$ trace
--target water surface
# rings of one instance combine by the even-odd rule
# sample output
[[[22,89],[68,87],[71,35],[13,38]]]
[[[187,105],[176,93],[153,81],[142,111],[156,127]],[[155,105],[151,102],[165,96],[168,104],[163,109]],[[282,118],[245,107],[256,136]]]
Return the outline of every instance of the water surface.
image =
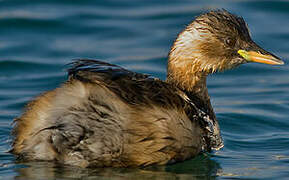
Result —
[[[166,58],[170,47],[178,33],[196,16],[209,9],[224,8],[239,15],[243,16],[249,25],[253,39],[263,47],[273,52],[287,61],[289,57],[289,1],[200,1],[182,0],[178,1],[134,0],[100,0],[96,1],[88,0],[75,1],[61,0],[0,0],[0,7],[0,179],[71,179],[75,178],[94,179],[247,179],[286,179],[289,175],[289,116],[288,112],[289,106],[288,96],[289,84],[288,62],[285,66],[270,66],[258,64],[248,64],[229,72],[216,74],[209,77],[208,82],[209,90],[214,108],[218,117],[226,146],[221,151],[201,155],[191,160],[169,166],[153,167],[142,169],[81,169],[73,167],[60,167],[56,165],[43,162],[16,164],[12,155],[7,153],[11,139],[10,134],[12,119],[20,115],[25,104],[34,97],[44,91],[53,89],[66,80],[65,65],[73,59],[82,58],[91,58],[100,59],[123,66],[131,70],[147,73],[164,79],[166,75]]]

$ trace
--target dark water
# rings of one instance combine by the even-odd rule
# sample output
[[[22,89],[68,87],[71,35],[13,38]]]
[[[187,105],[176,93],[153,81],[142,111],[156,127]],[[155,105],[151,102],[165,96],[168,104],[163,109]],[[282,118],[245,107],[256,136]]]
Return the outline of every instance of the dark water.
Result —
[[[225,73],[215,74],[208,79],[209,90],[216,113],[220,123],[225,145],[223,149],[214,153],[201,155],[191,160],[166,167],[152,167],[145,169],[80,169],[72,167],[58,167],[52,164],[42,162],[25,164],[15,164],[13,156],[7,152],[11,138],[10,133],[12,120],[21,113],[23,106],[30,100],[41,92],[55,88],[66,79],[64,65],[77,58],[95,58],[118,64],[135,71],[148,73],[164,79],[166,72],[166,58],[169,48],[178,32],[196,16],[208,9],[217,8],[223,8],[243,16],[248,23],[254,40],[266,49],[272,51],[286,61],[289,57],[289,2],[283,1],[194,1],[118,0],[98,1],[86,0],[73,1],[65,0],[0,0],[0,175],[0,179],[71,179],[75,178],[94,179],[269,179],[287,179],[289,175],[289,94],[289,65],[275,67],[258,64],[247,64],[237,69]]]

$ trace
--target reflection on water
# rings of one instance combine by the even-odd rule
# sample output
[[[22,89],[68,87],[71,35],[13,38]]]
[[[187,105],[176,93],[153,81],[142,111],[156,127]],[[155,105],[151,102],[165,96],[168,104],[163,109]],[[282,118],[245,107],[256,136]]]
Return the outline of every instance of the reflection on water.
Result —
[[[183,163],[178,163],[173,165],[165,166],[157,166],[142,168],[97,168],[92,169],[88,168],[84,169],[76,167],[60,166],[56,164],[52,163],[44,162],[40,162],[24,163],[25,167],[16,169],[18,174],[14,179],[55,179],[53,178],[62,179],[78,178],[99,179],[114,179],[119,180],[136,179],[140,180],[145,179],[166,180],[173,179],[185,180],[192,179],[214,179],[217,177],[217,173],[221,173],[221,168],[219,164],[215,161],[209,158],[207,154],[199,156],[192,160],[186,161]]]

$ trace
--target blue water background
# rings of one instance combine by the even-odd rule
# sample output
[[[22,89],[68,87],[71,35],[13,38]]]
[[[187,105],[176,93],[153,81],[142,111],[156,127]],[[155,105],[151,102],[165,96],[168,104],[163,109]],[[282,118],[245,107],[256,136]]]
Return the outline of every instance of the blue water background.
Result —
[[[165,1],[159,0],[74,0],[0,0],[0,179],[71,179],[75,178],[92,179],[268,179],[288,179],[289,175],[289,70],[289,1],[245,1],[237,0],[233,1],[203,1],[181,0],[177,1],[169,0]],[[254,40],[263,47],[279,56],[287,63],[283,66],[272,66],[252,63],[224,73],[214,74],[208,78],[209,91],[215,111],[219,120],[225,144],[224,148],[216,152],[201,155],[191,160],[169,166],[153,167],[145,169],[80,169],[73,167],[58,167],[53,164],[43,162],[20,164],[16,164],[12,155],[6,152],[10,149],[11,138],[10,133],[12,128],[11,124],[14,118],[20,115],[25,104],[42,92],[56,88],[66,80],[65,64],[69,63],[72,59],[83,58],[91,58],[100,59],[123,66],[131,70],[147,73],[165,79],[166,73],[166,60],[169,49],[177,35],[194,17],[208,10],[218,8],[223,8],[242,16],[248,23]]]

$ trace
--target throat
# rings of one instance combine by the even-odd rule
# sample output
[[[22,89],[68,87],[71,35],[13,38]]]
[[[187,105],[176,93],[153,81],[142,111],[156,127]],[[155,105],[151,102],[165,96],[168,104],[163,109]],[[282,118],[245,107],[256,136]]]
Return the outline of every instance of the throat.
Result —
[[[189,93],[197,95],[200,99],[205,100],[209,98],[206,82],[207,76],[208,74],[202,71],[194,70],[194,69],[193,65],[188,65],[181,67],[173,67],[169,64],[167,72],[167,82],[173,84],[182,90]]]
[[[215,119],[215,115],[212,107],[211,104],[206,83],[207,76],[208,74],[202,71],[193,71],[193,67],[172,67],[168,66],[167,82],[176,86],[187,94],[190,99],[201,109],[208,114],[211,118]],[[188,69],[191,69],[192,71],[188,71]]]

